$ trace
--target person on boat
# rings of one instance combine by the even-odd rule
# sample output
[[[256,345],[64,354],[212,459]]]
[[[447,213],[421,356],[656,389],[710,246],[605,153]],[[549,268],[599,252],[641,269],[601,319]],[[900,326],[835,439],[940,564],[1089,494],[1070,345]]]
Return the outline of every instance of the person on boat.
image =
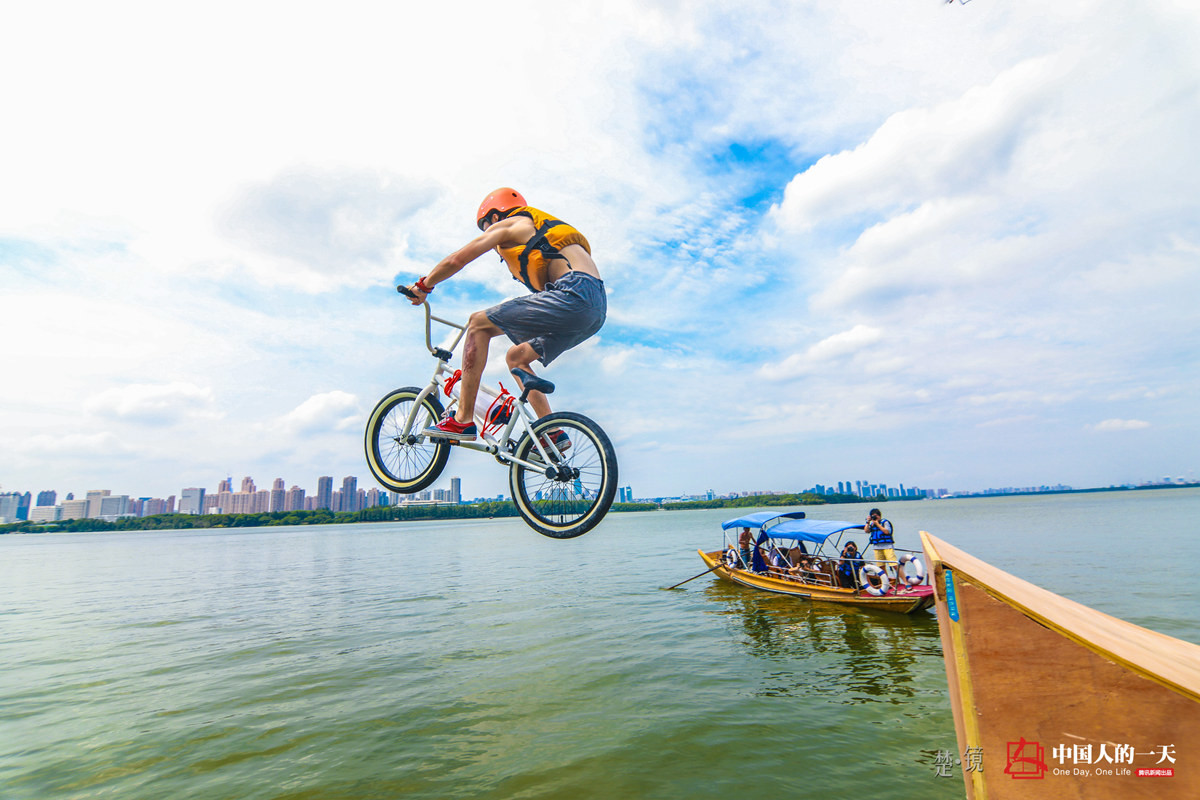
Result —
[[[875,508],[870,510],[867,521],[864,525],[864,529],[869,536],[869,542],[874,550],[875,559],[879,564],[881,569],[887,570],[890,566],[896,577],[896,584],[898,588],[902,583],[894,549],[893,527],[891,522],[883,518],[879,509]]]
[[[858,588],[857,576],[864,563],[861,555],[858,551],[855,541],[849,541],[842,549],[837,570],[839,583],[844,588]]]
[[[752,562],[751,559],[751,550],[753,543],[753,537],[749,527],[743,527],[739,536],[738,544],[741,557],[741,567],[744,569],[751,569]]]
[[[803,542],[797,540],[797,544],[790,549],[787,554],[788,560],[792,566],[787,571],[799,580],[806,581],[811,578],[811,574],[817,571],[813,555],[809,554]]]
[[[465,331],[459,399],[455,413],[422,433],[451,441],[472,441],[479,435],[472,414],[491,339],[505,334],[513,343],[505,355],[508,368],[528,371],[535,360],[547,366],[559,355],[594,335],[606,321],[607,303],[605,288],[586,238],[577,229],[545,212],[529,206],[521,193],[506,187],[491,192],[480,205],[475,219],[482,233],[446,257],[408,289],[414,293],[413,305],[420,305],[434,288],[492,249],[498,253],[513,277],[532,292],[471,314]],[[545,394],[535,391],[529,393],[529,403],[540,418],[552,412]],[[551,431],[547,436],[560,451],[571,446],[564,430]]]
[[[771,572],[783,575],[787,574],[791,571],[792,567],[791,563],[778,547],[771,545],[769,549],[769,559],[768,561]]]

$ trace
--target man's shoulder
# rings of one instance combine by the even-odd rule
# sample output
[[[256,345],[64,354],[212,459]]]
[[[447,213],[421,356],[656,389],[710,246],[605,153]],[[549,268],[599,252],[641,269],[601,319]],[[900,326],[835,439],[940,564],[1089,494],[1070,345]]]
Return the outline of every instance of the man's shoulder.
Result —
[[[531,217],[514,213],[496,225],[503,225],[504,240],[501,246],[512,247],[525,243],[536,230],[536,225]]]

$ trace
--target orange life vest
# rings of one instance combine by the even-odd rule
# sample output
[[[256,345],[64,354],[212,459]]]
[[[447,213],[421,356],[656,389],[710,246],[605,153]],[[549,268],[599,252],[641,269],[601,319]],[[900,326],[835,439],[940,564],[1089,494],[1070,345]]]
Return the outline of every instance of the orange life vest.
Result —
[[[580,245],[591,255],[590,246],[586,238],[576,229],[564,222],[532,207],[522,206],[512,210],[504,216],[526,216],[532,220],[536,229],[535,235],[523,244],[510,247],[498,247],[499,253],[514,278],[534,292],[542,291],[547,283],[550,259],[565,259],[560,250],[570,245]]]

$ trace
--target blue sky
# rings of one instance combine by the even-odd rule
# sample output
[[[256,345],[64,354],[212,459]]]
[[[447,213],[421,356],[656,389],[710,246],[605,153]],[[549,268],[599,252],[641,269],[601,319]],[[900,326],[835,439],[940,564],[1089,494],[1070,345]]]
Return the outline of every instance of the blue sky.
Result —
[[[610,292],[610,318],[603,332],[550,367],[556,406],[593,415],[615,438],[623,479],[639,495],[795,489],[847,479],[958,489],[1065,482],[1085,487],[1196,473],[1200,279],[1200,55],[1200,10],[1185,2],[929,3],[461,3],[442,9],[376,2],[343,3],[335,12],[303,5],[213,3],[183,10],[151,3],[29,5],[9,12],[0,35],[0,72],[7,122],[0,130],[0,330],[7,345],[0,391],[0,487],[164,496],[229,475],[314,489],[317,475],[369,477],[360,451],[365,414],[387,389],[426,381],[433,365],[420,346],[421,318],[393,292],[474,235],[473,212],[484,193],[505,184],[586,232]],[[461,317],[522,290],[486,255],[435,294],[438,313]],[[505,474],[489,460],[456,453],[445,476],[462,475],[467,495],[504,492]],[[509,382],[496,346],[487,379]]]

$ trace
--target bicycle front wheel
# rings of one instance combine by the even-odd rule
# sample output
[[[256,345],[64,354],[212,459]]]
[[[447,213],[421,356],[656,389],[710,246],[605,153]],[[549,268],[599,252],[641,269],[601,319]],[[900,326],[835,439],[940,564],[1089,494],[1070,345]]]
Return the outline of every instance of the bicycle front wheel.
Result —
[[[534,437],[541,437],[553,463],[538,471],[514,462],[510,469],[510,482],[513,499],[522,517],[537,532],[552,538],[574,538],[587,532],[602,520],[611,506],[616,492],[618,477],[617,462],[612,444],[602,429],[588,417],[573,412],[558,412],[539,419],[533,426]],[[518,442],[515,455],[522,460],[539,462],[543,459],[527,433]]]
[[[391,491],[408,494],[414,493],[428,487],[439,477],[447,462],[450,446],[445,440],[435,441],[419,436],[422,430],[438,422],[444,410],[435,394],[428,394],[417,407],[414,421],[408,437],[403,436],[406,422],[422,390],[415,387],[405,387],[391,392],[378,403],[369,417],[365,437],[365,452],[369,469],[378,482]]]

